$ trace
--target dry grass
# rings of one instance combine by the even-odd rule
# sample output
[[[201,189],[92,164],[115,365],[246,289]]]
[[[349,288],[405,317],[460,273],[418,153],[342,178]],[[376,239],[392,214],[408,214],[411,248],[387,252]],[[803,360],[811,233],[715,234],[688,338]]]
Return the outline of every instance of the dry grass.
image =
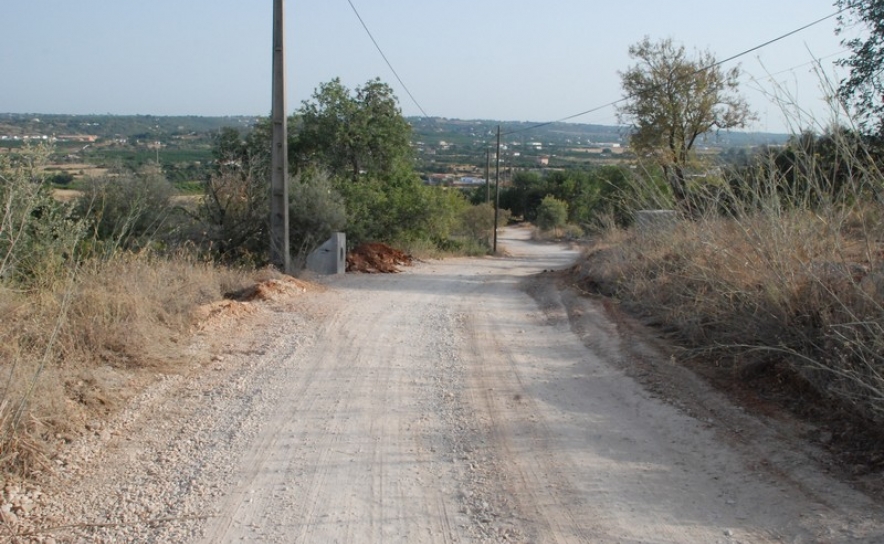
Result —
[[[712,215],[696,220],[684,220],[670,228],[641,233],[610,228],[599,240],[580,267],[585,287],[618,296],[625,304],[676,335],[695,354],[725,356],[739,368],[787,360],[796,375],[824,396],[871,420],[884,423],[884,209],[880,203],[845,206],[757,210],[728,217]]]
[[[5,289],[0,295],[0,434],[0,473],[26,476],[46,468],[48,456],[58,442],[80,433],[88,421],[105,417],[133,393],[133,384],[161,372],[174,372],[191,363],[184,357],[184,341],[194,324],[195,310],[253,282],[254,272],[222,268],[187,257],[159,258],[148,255],[124,255],[110,260],[83,263],[73,282],[58,281],[56,285],[26,292]]]

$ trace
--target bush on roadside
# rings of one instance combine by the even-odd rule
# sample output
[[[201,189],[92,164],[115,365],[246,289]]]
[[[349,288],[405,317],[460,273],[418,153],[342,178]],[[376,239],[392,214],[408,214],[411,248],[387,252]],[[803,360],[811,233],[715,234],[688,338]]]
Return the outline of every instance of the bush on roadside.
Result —
[[[328,239],[332,233],[344,229],[347,222],[346,206],[329,175],[323,171],[306,169],[289,180],[289,222],[290,244],[296,269],[303,268],[310,253]]]
[[[25,148],[13,156],[0,156],[0,283],[10,286],[29,288],[52,284],[64,277],[68,265],[74,258],[75,249],[84,233],[84,223],[72,217],[70,206],[54,199],[42,171],[50,152],[49,148],[39,146]]]
[[[491,240],[493,235],[494,223],[494,207],[488,203],[482,203],[465,208],[461,215],[461,225],[460,229],[463,235],[467,238],[483,244],[487,249],[491,247]]]
[[[120,171],[98,178],[88,179],[83,186],[83,196],[78,199],[75,213],[90,224],[92,235],[98,245],[111,253],[118,249],[136,249],[144,247],[163,236],[172,210],[172,200],[175,190],[156,165],[147,165],[138,172]]]
[[[568,216],[568,203],[549,195],[543,198],[537,210],[536,224],[542,230],[546,231],[555,230],[557,237],[559,229],[565,226]]]

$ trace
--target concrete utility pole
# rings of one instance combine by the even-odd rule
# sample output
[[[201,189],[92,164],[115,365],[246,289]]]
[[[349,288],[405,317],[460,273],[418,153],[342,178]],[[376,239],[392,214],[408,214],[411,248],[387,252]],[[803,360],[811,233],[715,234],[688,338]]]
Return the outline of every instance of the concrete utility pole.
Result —
[[[493,233],[494,233],[493,240],[493,253],[497,254],[497,233],[499,209],[500,191],[499,192],[500,170],[500,162],[501,132],[500,125],[498,125],[497,130],[496,161],[495,190],[494,222]]]
[[[291,273],[291,265],[289,235],[288,193],[287,180],[288,174],[286,114],[285,97],[284,32],[284,0],[274,0],[273,9],[273,84],[271,117],[272,121],[272,138],[271,161],[272,171],[270,193],[270,253],[271,263],[285,273]]]
[[[486,155],[485,174],[486,198],[485,202],[490,204],[490,149],[486,144]]]

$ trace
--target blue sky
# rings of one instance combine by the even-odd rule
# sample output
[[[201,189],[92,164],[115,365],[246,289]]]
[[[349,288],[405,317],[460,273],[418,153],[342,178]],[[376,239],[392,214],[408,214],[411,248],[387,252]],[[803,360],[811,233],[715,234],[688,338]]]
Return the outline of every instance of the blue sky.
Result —
[[[400,76],[430,116],[543,122],[557,119],[618,100],[622,95],[618,73],[630,65],[627,48],[644,37],[671,38],[691,49],[710,49],[719,59],[728,57],[837,11],[832,0],[678,0],[667,2],[647,0],[596,1],[592,0],[352,0]],[[149,114],[162,115],[266,115],[270,108],[270,79],[272,0],[3,0],[0,39],[0,112]],[[286,0],[288,111],[294,111],[319,84],[338,76],[351,89],[376,76],[394,86],[406,116],[420,113],[380,57],[346,0]],[[835,60],[845,55],[833,18],[739,60],[745,75],[742,90],[759,117],[752,130],[785,131],[789,125],[772,94],[774,90],[825,122],[824,94],[810,64],[816,56],[829,73]],[[618,122],[613,107],[574,120],[607,125]],[[791,124],[808,124],[793,117]]]

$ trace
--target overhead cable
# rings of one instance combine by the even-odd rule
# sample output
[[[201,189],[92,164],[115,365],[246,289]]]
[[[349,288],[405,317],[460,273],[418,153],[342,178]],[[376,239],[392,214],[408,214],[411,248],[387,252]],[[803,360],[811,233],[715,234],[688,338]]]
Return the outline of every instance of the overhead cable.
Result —
[[[400,84],[416,106],[420,110],[424,117],[429,117],[422,107],[405,84],[381,48],[351,0],[347,0],[351,8],[378,51]]]

